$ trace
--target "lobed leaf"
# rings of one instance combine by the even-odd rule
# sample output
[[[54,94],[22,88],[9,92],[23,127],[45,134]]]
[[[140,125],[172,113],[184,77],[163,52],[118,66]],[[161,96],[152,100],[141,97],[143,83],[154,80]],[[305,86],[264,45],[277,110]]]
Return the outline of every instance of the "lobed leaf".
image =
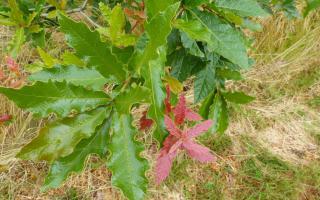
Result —
[[[109,145],[109,149],[111,154],[108,165],[109,168],[112,172],[112,177],[111,181],[113,186],[120,188],[126,197],[131,200],[140,200],[144,199],[145,194],[147,186],[147,180],[145,176],[146,171],[148,168],[148,163],[145,159],[141,158],[139,154],[143,151],[143,145],[140,143],[134,140],[134,136],[135,132],[133,129],[131,116],[127,114],[120,114],[115,113],[113,117],[112,130],[113,130],[110,144]]]
[[[28,79],[31,81],[49,82],[50,80],[53,81],[58,81],[60,82],[65,81],[74,85],[81,86],[98,91],[103,91],[105,85],[107,81],[108,80],[97,71],[98,70],[87,68],[80,68],[74,65],[67,66],[59,65],[55,65],[54,67],[49,69],[45,69],[39,72],[37,72],[29,76]]]
[[[45,191],[49,189],[56,188],[63,183],[71,173],[78,173],[83,170],[85,161],[87,157],[91,154],[96,154],[103,158],[107,152],[108,147],[107,143],[109,142],[109,132],[111,124],[111,118],[106,118],[103,123],[90,138],[84,139],[75,147],[73,153],[65,157],[59,158],[58,160],[54,161],[50,168],[49,172],[45,180],[45,182],[41,189]]]
[[[126,92],[122,93],[115,98],[115,106],[118,112],[122,114],[130,113],[131,108],[133,104],[138,103],[148,102],[150,98],[149,97],[150,91],[148,88],[141,86],[139,86],[135,88],[131,88]]]
[[[70,46],[76,50],[78,56],[88,62],[88,66],[96,68],[104,77],[108,78],[112,77],[119,81],[123,81],[126,76],[126,72],[123,65],[119,62],[117,57],[113,54],[110,46],[106,43],[101,42],[99,33],[96,31],[93,32],[83,23],[76,22],[69,18],[63,15],[59,15],[59,22],[61,26],[60,30],[66,34],[66,38]]]
[[[93,109],[99,106],[108,104],[110,98],[105,93],[101,92],[88,90],[82,87],[69,84],[65,82],[55,82],[49,81],[48,83],[38,82],[33,85],[24,87],[18,90],[16,89],[6,88],[0,87],[0,93],[6,95],[10,100],[14,101],[17,106],[33,113],[37,117],[47,117],[49,114],[54,113],[59,117],[64,117],[68,116],[71,112],[75,110],[79,112],[83,112],[88,110]]]
[[[67,118],[59,120],[49,124],[40,130],[39,135],[28,144],[24,147],[21,150],[18,154],[17,157],[24,159],[33,160],[37,161],[44,160],[51,162],[58,158],[67,156],[72,153],[77,144],[84,138],[89,138],[95,132],[96,128],[101,125],[106,116],[106,110],[102,108],[85,113],[80,114],[72,118]]]

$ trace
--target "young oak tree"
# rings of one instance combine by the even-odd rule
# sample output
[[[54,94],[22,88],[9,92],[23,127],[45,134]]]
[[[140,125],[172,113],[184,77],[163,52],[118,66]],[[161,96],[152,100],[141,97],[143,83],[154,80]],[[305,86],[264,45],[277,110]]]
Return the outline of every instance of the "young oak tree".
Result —
[[[249,69],[253,64],[247,53],[250,43],[243,30],[259,31],[262,27],[253,20],[257,17],[266,17],[277,11],[282,11],[291,18],[300,16],[293,0],[144,0],[109,1],[105,4],[95,0],[89,7],[86,1],[76,9],[73,1],[61,0],[62,1],[40,0],[36,1],[10,0],[4,2],[0,8],[0,24],[16,27],[16,32],[8,49],[9,58],[15,59],[25,41],[31,41],[37,48],[42,60],[36,62],[25,86],[18,89],[0,87],[0,92],[6,96],[21,108],[32,113],[35,118],[44,118],[55,116],[40,131],[38,135],[17,154],[18,158],[36,161],[46,160],[51,166],[42,189],[46,191],[60,186],[71,173],[82,172],[87,156],[94,154],[107,159],[107,167],[112,173],[112,184],[120,189],[128,199],[137,200],[145,198],[148,182],[145,174],[149,167],[147,160],[139,155],[144,149],[144,144],[135,140],[137,130],[133,123],[132,108],[146,103],[149,107],[140,120],[140,130],[152,127],[153,137],[161,148],[155,168],[157,184],[162,182],[169,174],[174,158],[180,150],[185,150],[191,157],[202,162],[215,162],[215,155],[208,149],[195,142],[194,138],[203,132],[222,133],[228,128],[228,103],[246,104],[255,99],[239,91],[228,91],[225,86],[226,81],[231,80],[235,81],[242,80],[241,71]],[[72,52],[66,52],[59,59],[54,58],[44,51],[46,32],[51,26],[58,26],[60,31],[65,34],[65,38]],[[186,106],[185,97],[180,94],[183,87],[182,82],[194,76],[194,104],[200,104],[199,115]],[[67,15],[79,11],[92,26],[73,20]],[[319,0],[308,0],[304,15],[320,6]],[[90,8],[99,14],[87,16],[84,11]],[[180,96],[178,103],[174,106],[175,98],[171,91]],[[206,121],[195,124],[203,119]]]

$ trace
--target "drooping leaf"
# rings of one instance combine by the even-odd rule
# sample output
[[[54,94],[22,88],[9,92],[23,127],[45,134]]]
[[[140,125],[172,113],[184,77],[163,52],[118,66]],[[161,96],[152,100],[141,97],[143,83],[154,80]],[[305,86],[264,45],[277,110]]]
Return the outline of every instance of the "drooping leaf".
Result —
[[[75,86],[71,84],[67,84],[66,82],[53,82],[49,81],[48,83],[38,82],[33,85],[24,87],[18,90],[14,89],[0,87],[0,93],[4,94],[11,100],[15,102],[17,106],[33,113],[37,117],[47,117],[51,113],[55,113],[59,117],[65,117],[69,115],[71,111],[75,110],[79,112],[83,112],[87,110],[93,109],[101,105],[105,105],[109,102],[110,98],[106,94],[102,92],[92,91],[79,86]]]
[[[205,119],[208,119],[210,108],[210,107],[213,103],[215,95],[215,91],[213,92],[206,97],[201,104],[201,106],[199,110],[199,114]]]
[[[144,199],[147,186],[147,180],[145,176],[146,171],[148,168],[148,164],[145,159],[141,158],[139,154],[143,151],[143,145],[134,139],[135,132],[133,129],[131,116],[127,114],[120,114],[115,113],[114,116],[112,127],[113,132],[112,133],[111,141],[109,145],[109,149],[111,154],[108,164],[109,169],[112,171],[112,177],[111,181],[113,186],[120,188],[126,197],[131,200],[140,200]]]
[[[216,74],[215,64],[211,62],[210,62],[200,71],[196,74],[196,78],[194,84],[194,101],[195,103],[199,102],[205,98],[212,92],[215,90],[216,86],[216,77],[215,72]]]
[[[45,160],[51,162],[59,157],[63,157],[67,156],[72,153],[77,144],[84,138],[89,138],[95,131],[98,126],[102,123],[106,116],[106,110],[102,108],[89,112],[78,115],[72,118],[67,118],[53,122],[41,129],[39,135],[28,144],[24,147],[21,150],[17,155],[19,158],[32,160],[36,161]]]
[[[213,132],[211,133],[217,132],[221,134],[227,129],[229,123],[228,114],[227,103],[224,98],[224,97],[219,94],[221,93],[216,93],[215,96],[213,103],[210,108],[209,116],[208,118],[213,120],[214,125],[213,126],[211,131]]]
[[[197,41],[202,41],[207,43],[209,51],[215,52],[224,57],[228,59],[234,63],[239,65],[244,68],[249,68],[249,62],[247,54],[246,45],[240,33],[230,25],[224,22],[216,16],[210,13],[206,12],[189,11],[192,13],[193,19],[187,21],[180,19],[175,22],[175,27],[187,33],[189,37],[194,39]]]
[[[255,100],[255,98],[247,95],[245,93],[241,92],[223,92],[222,94],[226,100],[239,104],[246,104],[251,102],[251,101]]]
[[[100,74],[97,70],[88,68],[80,68],[76,66],[72,65],[69,66],[57,65],[52,68],[49,69],[45,69],[39,72],[33,74],[29,76],[29,80],[32,81],[39,81],[43,82],[56,81],[60,82],[65,81],[72,84],[82,86],[86,88],[92,89],[96,91],[102,91],[105,84],[106,84],[107,80],[107,79]]]
[[[214,3],[215,6],[219,8],[227,10],[235,13],[239,15],[244,17],[257,16],[262,16],[260,17],[268,16],[268,13],[260,7],[260,6],[256,0],[216,0]]]
[[[75,49],[79,57],[82,58],[88,62],[88,66],[96,68],[104,77],[108,78],[113,77],[118,81],[122,81],[125,79],[126,73],[123,65],[118,61],[117,57],[113,54],[110,46],[106,43],[101,42],[99,33],[95,31],[93,32],[83,23],[76,22],[63,15],[60,15],[59,22],[61,26],[60,30],[65,33],[69,45]]]
[[[107,118],[103,123],[97,130],[90,138],[84,139],[75,147],[73,153],[65,157],[59,158],[58,160],[54,161],[50,168],[50,170],[45,180],[45,182],[42,188],[42,191],[46,191],[46,190],[59,187],[67,178],[71,173],[78,173],[83,170],[85,161],[87,157],[91,154],[96,154],[103,158],[107,152],[108,146],[109,132],[111,124],[111,119]]]
[[[126,92],[124,92],[119,95],[115,98],[115,106],[117,110],[120,114],[123,114],[130,113],[131,107],[132,109],[133,104],[138,103],[142,103],[149,102],[149,99],[150,91],[148,88],[141,86],[139,86],[135,88],[131,88]]]
[[[217,68],[216,73],[216,74],[220,79],[231,80],[237,80],[235,81],[241,80],[243,79],[240,72],[238,71],[226,68]]]

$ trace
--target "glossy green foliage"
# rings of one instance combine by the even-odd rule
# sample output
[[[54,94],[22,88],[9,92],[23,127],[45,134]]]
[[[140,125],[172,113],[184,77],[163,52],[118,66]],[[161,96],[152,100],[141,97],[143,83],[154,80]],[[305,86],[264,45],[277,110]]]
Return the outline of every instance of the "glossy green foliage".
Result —
[[[88,90],[83,87],[77,86],[63,82],[54,82],[50,81],[46,83],[38,82],[33,85],[24,87],[20,89],[0,88],[0,93],[4,94],[11,100],[15,102],[19,107],[27,110],[33,113],[38,117],[46,117],[50,115],[48,114],[55,113],[59,117],[67,117],[73,111],[79,112],[83,112],[88,110],[93,109],[99,106],[106,105],[110,99],[105,93],[96,91]]]
[[[59,22],[61,26],[60,30],[66,34],[66,39],[71,47],[73,47],[76,51],[78,56],[82,58],[87,60],[88,66],[96,68],[104,77],[109,78],[113,78],[117,81],[122,81],[125,79],[126,73],[123,66],[116,56],[112,52],[111,46],[106,43],[103,43],[100,39],[99,33],[96,31],[92,32],[84,23],[79,23],[72,20],[61,14]]]
[[[145,199],[148,181],[145,175],[149,168],[147,160],[140,155],[144,149],[144,145],[135,138],[137,131],[133,123],[132,111],[134,107],[147,106],[146,114],[143,118],[148,126],[153,125],[153,139],[159,146],[163,146],[168,134],[164,122],[164,116],[172,111],[167,107],[175,99],[166,98],[165,87],[168,83],[175,94],[183,91],[183,82],[192,80],[193,85],[194,103],[200,105],[199,112],[203,118],[212,120],[214,124],[208,131],[223,134],[229,123],[228,105],[233,104],[248,104],[255,99],[239,91],[229,91],[226,87],[226,82],[242,80],[241,72],[250,68],[254,62],[247,56],[251,41],[245,37],[244,31],[252,31],[261,29],[260,25],[253,22],[257,17],[267,17],[275,11],[284,11],[288,17],[299,17],[294,0],[165,0],[158,0],[102,1],[86,1],[88,5],[78,8],[86,20],[75,20],[65,14],[79,5],[73,2],[44,0],[36,1],[22,1],[8,0],[0,5],[0,24],[17,28],[7,53],[14,59],[18,57],[22,46],[26,41],[32,40],[42,61],[35,62],[25,87],[18,89],[0,87],[0,92],[14,102],[21,108],[32,113],[36,117],[41,117],[48,121],[36,137],[19,152],[17,157],[36,161],[45,160],[52,164],[42,188],[43,192],[60,186],[71,174],[81,172],[85,167],[86,158],[93,154],[103,159],[112,173],[112,184],[119,189],[130,200]],[[60,27],[55,30],[63,33],[69,47],[58,59],[45,52],[45,31],[53,26]],[[308,0],[305,15],[320,6],[317,0]],[[84,16],[91,12],[94,16]],[[192,117],[200,118],[194,113]]]
[[[112,123],[112,134],[109,148],[111,155],[108,164],[109,169],[111,170],[113,175],[111,180],[113,185],[120,188],[126,196],[130,199],[139,200],[144,198],[147,187],[147,180],[145,176],[146,170],[148,169],[148,165],[147,160],[140,158],[140,155],[139,155],[144,148],[142,144],[138,142],[134,139],[135,132],[132,126],[132,120],[130,115],[126,114],[120,114],[114,113],[114,119]]]
[[[90,137],[95,131],[96,127],[100,125],[103,121],[105,117],[106,113],[105,109],[100,109],[89,112],[77,115],[77,116],[56,121],[41,129],[39,135],[30,143],[23,148],[17,156],[24,159],[37,160],[46,160],[51,162],[59,157],[64,157],[72,153],[77,143],[79,143],[82,139]]]
[[[97,130],[90,138],[84,139],[75,147],[72,153],[65,157],[60,158],[53,162],[51,166],[50,170],[47,176],[42,190],[45,191],[51,188],[56,188],[60,186],[67,178],[70,173],[78,173],[82,171],[84,167],[84,163],[86,159],[90,154],[94,154],[98,155],[102,158],[104,158],[107,152],[108,148],[109,133],[111,124],[111,120],[107,118],[103,123]]]
[[[97,70],[88,68],[81,68],[73,65],[67,66],[57,65],[52,68],[42,70],[29,76],[29,80],[35,82],[37,81],[42,82],[57,81],[62,81],[66,80],[69,83],[98,91],[102,91],[104,86],[107,81],[107,79],[100,74]]]

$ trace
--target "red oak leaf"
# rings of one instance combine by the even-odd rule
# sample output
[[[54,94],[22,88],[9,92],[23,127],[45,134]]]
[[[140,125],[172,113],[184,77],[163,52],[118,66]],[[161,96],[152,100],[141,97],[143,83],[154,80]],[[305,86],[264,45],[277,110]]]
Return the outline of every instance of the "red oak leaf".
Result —
[[[180,95],[178,103],[173,111],[173,112],[175,116],[175,123],[178,125],[184,124],[185,120],[192,121],[198,121],[202,120],[202,117],[198,114],[194,112],[190,109],[186,107],[186,101],[184,96],[182,95]]]
[[[3,115],[1,115],[0,118],[0,124],[8,121],[12,119],[12,116],[7,114]]]
[[[153,124],[153,120],[147,118],[147,111],[145,111],[139,122],[140,126],[139,130],[141,131],[145,130],[150,129]]]
[[[12,57],[8,56],[6,56],[6,60],[7,66],[10,71],[15,73],[18,76],[20,76],[20,69],[19,65]]]
[[[140,126],[139,129],[141,131],[147,130],[148,129],[152,126],[153,122],[153,120],[149,119],[147,119],[147,111],[145,111],[139,121]],[[169,86],[167,86],[166,89],[166,97],[164,101],[165,107],[165,113],[168,114],[172,112],[172,107],[170,102],[171,94]]]
[[[159,184],[166,179],[169,174],[175,157],[177,156],[179,149],[186,150],[187,154],[194,159],[204,163],[210,162],[214,162],[217,158],[212,154],[211,154],[209,149],[196,143],[193,139],[197,136],[206,131],[212,126],[213,122],[210,120],[205,121],[197,125],[192,128],[184,130],[180,130],[176,125],[169,116],[165,116],[165,124],[170,134],[163,143],[163,147],[160,151],[156,164],[156,180],[157,184]]]

